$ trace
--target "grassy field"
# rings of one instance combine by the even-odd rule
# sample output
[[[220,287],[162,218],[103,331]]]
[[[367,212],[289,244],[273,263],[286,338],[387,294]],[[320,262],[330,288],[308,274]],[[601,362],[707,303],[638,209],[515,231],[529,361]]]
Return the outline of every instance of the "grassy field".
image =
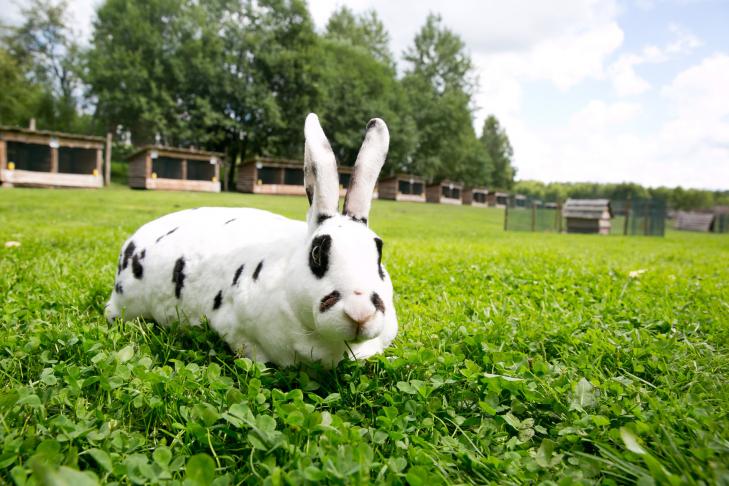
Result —
[[[209,330],[162,329],[147,322],[106,324],[101,312],[112,287],[119,246],[142,223],[173,210],[204,205],[255,206],[303,219],[305,198],[137,192],[118,188],[102,191],[42,190],[0,190],[0,482],[23,484],[163,483],[176,484],[300,483],[317,481],[345,484],[534,483],[551,484],[729,484],[729,236],[669,232],[665,238],[633,238],[503,232],[500,210],[375,201],[370,223],[386,242],[384,260],[393,278],[402,332],[384,357],[345,363],[332,372],[313,367],[276,369],[235,357]],[[19,247],[3,247],[6,241],[20,241]]]

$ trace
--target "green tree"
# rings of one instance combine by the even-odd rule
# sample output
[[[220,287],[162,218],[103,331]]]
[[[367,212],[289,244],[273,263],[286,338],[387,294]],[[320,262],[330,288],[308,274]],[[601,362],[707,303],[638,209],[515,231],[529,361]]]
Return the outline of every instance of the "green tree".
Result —
[[[321,99],[316,108],[320,115],[327,131],[331,134],[333,148],[340,163],[350,164],[354,162],[361,145],[366,121],[374,117],[385,119],[392,135],[388,157],[382,173],[389,174],[406,170],[408,161],[412,155],[416,140],[415,124],[410,116],[405,93],[396,76],[395,68],[390,58],[388,47],[389,34],[373,12],[356,17],[348,8],[342,8],[333,14],[329,21],[326,34],[320,42],[320,73]]]
[[[40,128],[74,131],[89,131],[93,129],[90,122],[90,117],[81,115],[79,111],[82,103],[82,84],[80,78],[79,46],[76,41],[76,35],[69,26],[66,1],[32,0],[21,11],[24,21],[17,27],[6,28],[7,33],[3,37],[2,42],[8,54],[13,60],[18,70],[36,93],[27,103],[29,115],[37,119]]]
[[[25,126],[31,118],[36,117],[36,109],[43,94],[42,88],[31,82],[22,73],[21,68],[13,57],[4,49],[0,48],[0,90],[3,94],[0,98],[0,125],[18,125]]]
[[[345,42],[370,52],[375,59],[386,64],[394,67],[393,57],[389,47],[390,37],[384,25],[374,10],[370,10],[356,16],[349,7],[343,6],[334,12],[329,18],[324,36],[329,39]]]
[[[471,101],[474,84],[473,67],[462,40],[454,33],[442,26],[440,16],[430,15],[404,56],[407,66],[402,82],[407,94],[418,135],[418,141],[411,164],[412,171],[422,175],[430,180],[459,179],[470,185],[486,184],[491,170],[489,157],[478,150],[471,108]]]
[[[511,189],[513,185],[516,171],[512,164],[513,150],[511,144],[505,131],[501,126],[497,118],[493,115],[490,115],[485,119],[480,139],[481,143],[493,164],[493,173],[491,183],[495,188]]]

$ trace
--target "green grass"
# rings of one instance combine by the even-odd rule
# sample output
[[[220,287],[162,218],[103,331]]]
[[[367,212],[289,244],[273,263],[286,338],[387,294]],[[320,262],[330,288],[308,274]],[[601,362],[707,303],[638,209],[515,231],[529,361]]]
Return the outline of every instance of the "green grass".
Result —
[[[307,482],[421,484],[455,483],[608,484],[729,484],[729,236],[669,232],[665,238],[540,234],[503,231],[500,210],[375,201],[371,222],[385,242],[385,260],[394,282],[401,333],[384,357],[342,364],[332,372],[313,367],[276,369],[235,357],[210,330],[163,329],[146,322],[106,324],[101,313],[112,286],[119,246],[140,224],[169,211],[203,205],[256,206],[301,219],[306,208],[304,198],[140,192],[117,188],[102,191],[0,190],[0,242],[19,241],[22,246],[0,250],[0,482],[23,484],[92,482],[197,484],[290,483]]]

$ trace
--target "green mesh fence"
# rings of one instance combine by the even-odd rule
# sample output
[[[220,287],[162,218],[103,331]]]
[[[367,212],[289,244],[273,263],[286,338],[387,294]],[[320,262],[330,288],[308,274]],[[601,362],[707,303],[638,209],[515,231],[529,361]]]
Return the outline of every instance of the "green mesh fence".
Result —
[[[714,219],[712,231],[716,233],[729,233],[729,214],[717,214]]]
[[[521,199],[509,198],[505,213],[505,230],[510,231],[558,232],[561,231],[561,212],[556,204],[546,204],[538,200]]]
[[[612,214],[610,230],[610,235],[647,236],[661,236],[665,235],[666,206],[663,200],[610,200]],[[562,232],[565,227],[560,205],[522,197],[510,197],[505,212],[504,228],[508,231]],[[723,215],[726,219],[720,224],[717,219],[717,228],[721,227],[723,232],[729,232],[729,215]]]

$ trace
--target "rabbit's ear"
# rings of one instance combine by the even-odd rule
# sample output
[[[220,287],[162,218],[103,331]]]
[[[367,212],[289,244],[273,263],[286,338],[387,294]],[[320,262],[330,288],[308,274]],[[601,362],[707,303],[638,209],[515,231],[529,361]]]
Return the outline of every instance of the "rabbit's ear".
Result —
[[[365,139],[359,151],[344,203],[343,214],[351,217],[366,224],[368,217],[375,185],[378,177],[386,158],[389,146],[389,132],[384,121],[378,118],[374,118],[367,123]]]
[[[305,189],[311,207],[308,216],[310,226],[314,226],[320,221],[336,214],[338,210],[339,194],[339,180],[335,157],[331,147],[321,127],[316,114],[311,113],[306,117],[305,128],[305,160],[304,165]]]

